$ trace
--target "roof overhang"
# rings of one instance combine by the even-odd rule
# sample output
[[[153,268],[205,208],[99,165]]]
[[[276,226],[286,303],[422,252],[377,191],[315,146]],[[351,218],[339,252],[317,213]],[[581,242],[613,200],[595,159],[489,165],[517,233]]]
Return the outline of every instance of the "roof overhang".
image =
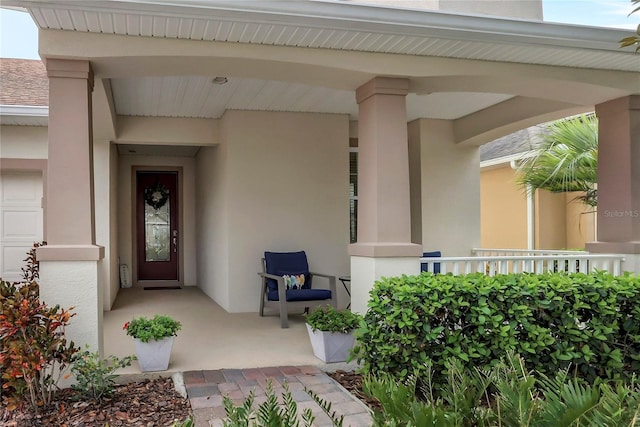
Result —
[[[619,50],[619,40],[629,35],[625,30],[581,26],[425,10],[405,9],[349,3],[342,1],[238,1],[192,0],[178,2],[163,0],[107,0],[87,2],[68,0],[3,0],[6,5],[27,7],[40,28],[154,37],[175,38],[345,50],[448,57],[630,71],[640,71],[640,62],[631,49]]]
[[[446,111],[442,106],[452,106],[443,119],[453,120],[458,142],[480,144],[530,125],[593,109],[593,105],[637,92],[640,87],[640,58],[630,49],[618,49],[618,41],[629,34],[621,30],[425,10],[411,10],[334,1],[236,1],[192,0],[178,2],[163,0],[107,0],[87,2],[68,0],[3,0],[3,5],[27,7],[40,29],[40,52],[44,59],[49,57],[87,59],[95,66],[96,78],[112,81],[117,113],[121,115],[126,94],[136,98],[152,112],[157,110],[163,97],[152,98],[155,88],[145,95],[143,87],[158,83],[180,95],[180,100],[205,77],[228,76],[231,83],[222,92],[209,88],[202,95],[218,99],[234,99],[231,77],[245,79],[241,89],[247,90],[251,78],[257,89],[247,97],[258,100],[270,95],[266,109],[275,110],[273,100],[304,99],[297,95],[304,92],[305,105],[320,97],[332,100],[330,112],[313,105],[310,111],[354,114],[355,102],[350,93],[375,75],[408,78],[411,82],[408,100],[409,117],[431,117],[427,111]],[[168,111],[163,116],[216,118],[215,112],[234,107],[228,103],[192,113],[190,104],[182,111]],[[304,111],[291,103],[281,107],[282,111]],[[124,113],[128,115],[151,115],[141,108]],[[253,108],[249,101],[237,108]]]
[[[30,126],[47,126],[48,122],[48,107],[13,105],[0,105],[0,124],[5,125]]]

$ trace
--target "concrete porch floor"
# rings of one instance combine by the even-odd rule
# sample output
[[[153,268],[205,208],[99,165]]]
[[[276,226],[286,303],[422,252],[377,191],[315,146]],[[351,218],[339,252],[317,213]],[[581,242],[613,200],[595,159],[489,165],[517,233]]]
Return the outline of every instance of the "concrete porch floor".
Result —
[[[135,353],[133,340],[122,328],[125,323],[135,317],[166,314],[180,321],[183,325],[174,342],[168,373],[196,370],[209,370],[231,368],[251,368],[281,366],[315,365],[324,370],[332,370],[331,366],[314,357],[304,322],[304,316],[290,315],[290,328],[281,330],[278,316],[261,317],[256,313],[228,313],[196,287],[186,287],[182,289],[158,290],[145,290],[137,288],[121,289],[111,311],[104,313],[104,355],[128,356]],[[122,374],[140,373],[137,361],[133,365],[118,372]]]

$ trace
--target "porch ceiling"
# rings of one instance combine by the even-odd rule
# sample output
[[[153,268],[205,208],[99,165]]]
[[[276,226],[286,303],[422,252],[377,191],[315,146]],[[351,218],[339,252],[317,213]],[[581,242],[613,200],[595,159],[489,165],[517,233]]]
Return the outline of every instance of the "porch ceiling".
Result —
[[[358,108],[353,91],[323,88],[304,84],[254,79],[230,77],[227,83],[222,85],[214,84],[212,77],[192,76],[175,76],[171,77],[153,77],[118,79],[112,79],[112,88],[116,110],[118,115],[211,118],[220,118],[225,110],[246,110],[307,112],[349,114],[352,119],[357,119]],[[463,92],[451,93],[440,92],[426,95],[409,94],[407,101],[408,120],[413,120],[420,117],[429,117],[439,119],[455,119],[511,98],[512,95]]]

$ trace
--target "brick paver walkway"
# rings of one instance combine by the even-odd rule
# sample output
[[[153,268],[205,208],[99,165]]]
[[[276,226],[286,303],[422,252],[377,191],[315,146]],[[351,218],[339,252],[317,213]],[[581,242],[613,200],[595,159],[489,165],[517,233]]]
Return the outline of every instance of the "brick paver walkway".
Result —
[[[244,369],[229,369],[206,371],[188,371],[183,374],[185,385],[194,415],[196,427],[222,426],[222,420],[226,416],[223,404],[223,396],[228,395],[238,406],[253,389],[255,396],[254,406],[264,402],[267,385],[270,380],[278,397],[283,389],[282,384],[287,383],[290,392],[297,403],[300,415],[305,408],[311,408],[316,419],[314,425],[318,427],[332,426],[330,419],[304,390],[306,386],[325,401],[331,402],[333,411],[340,415],[344,415],[344,427],[368,427],[372,425],[372,418],[366,405],[354,397],[331,378],[317,368],[309,366],[293,367],[281,367]]]

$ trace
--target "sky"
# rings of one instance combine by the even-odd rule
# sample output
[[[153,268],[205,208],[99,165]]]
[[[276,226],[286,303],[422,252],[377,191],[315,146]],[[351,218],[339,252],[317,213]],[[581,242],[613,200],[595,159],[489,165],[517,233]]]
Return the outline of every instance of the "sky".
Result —
[[[633,10],[630,0],[543,0],[543,12],[545,21],[572,24],[635,30],[640,23],[640,12],[630,16],[627,15]],[[26,13],[0,8],[0,57],[10,58],[39,59],[37,51],[37,29],[30,15]]]

